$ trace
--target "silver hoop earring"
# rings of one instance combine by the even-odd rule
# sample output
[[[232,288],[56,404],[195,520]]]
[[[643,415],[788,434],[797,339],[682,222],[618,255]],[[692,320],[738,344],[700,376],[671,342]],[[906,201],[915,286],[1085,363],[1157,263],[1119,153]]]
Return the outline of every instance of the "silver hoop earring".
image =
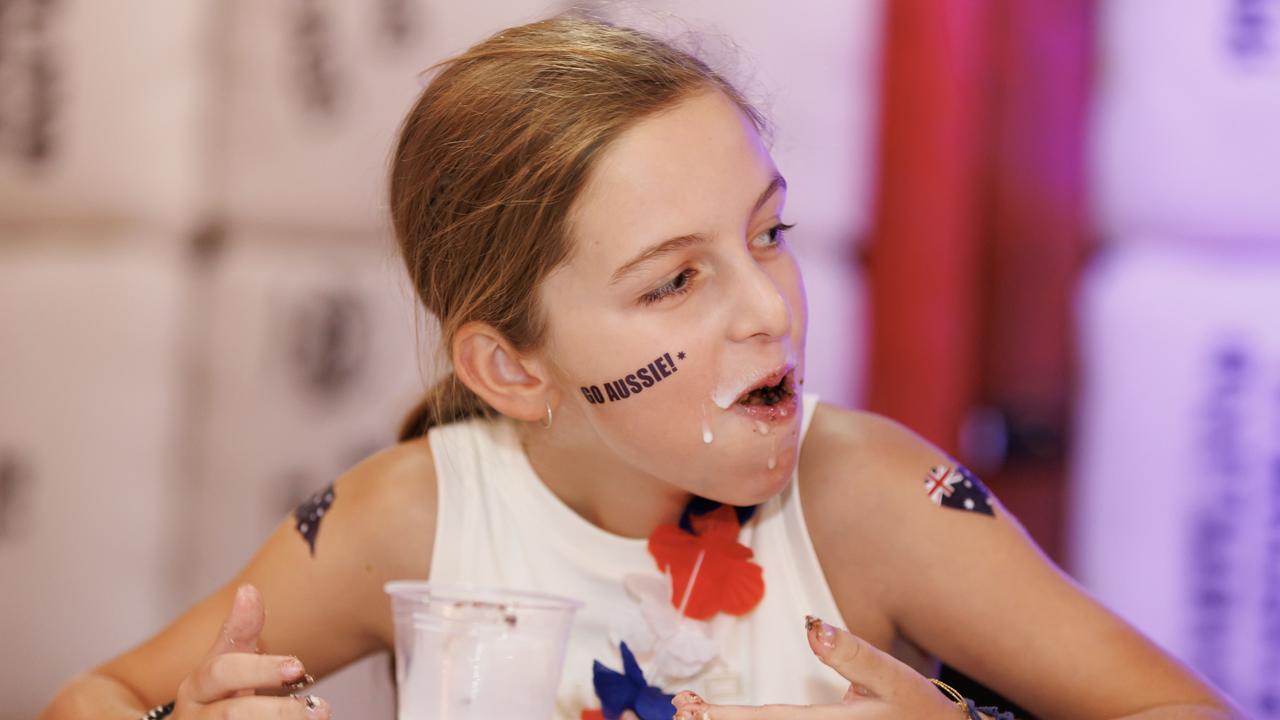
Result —
[[[548,400],[546,404],[546,419],[540,422],[543,428],[550,429],[552,425],[553,419],[552,409]]]

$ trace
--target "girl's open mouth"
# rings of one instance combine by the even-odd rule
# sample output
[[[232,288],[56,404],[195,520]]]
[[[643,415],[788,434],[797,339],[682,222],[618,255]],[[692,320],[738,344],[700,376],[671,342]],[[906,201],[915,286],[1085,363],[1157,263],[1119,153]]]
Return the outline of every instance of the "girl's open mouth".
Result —
[[[795,395],[793,379],[794,369],[786,371],[782,377],[772,384],[763,384],[744,393],[737,401],[737,405],[758,406],[774,406]]]
[[[794,368],[788,368],[778,377],[767,378],[759,385],[742,394],[731,408],[734,412],[742,414],[752,419],[771,423],[783,421],[795,416],[798,404],[794,374]]]

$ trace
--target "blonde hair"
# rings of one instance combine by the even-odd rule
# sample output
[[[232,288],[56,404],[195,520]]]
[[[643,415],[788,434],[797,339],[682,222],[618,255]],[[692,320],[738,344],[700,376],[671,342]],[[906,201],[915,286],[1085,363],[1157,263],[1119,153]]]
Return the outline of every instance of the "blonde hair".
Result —
[[[697,57],[651,35],[597,19],[563,16],[504,30],[432,68],[439,70],[403,121],[390,172],[390,207],[395,234],[412,283],[422,304],[438,320],[441,346],[447,354],[459,327],[476,320],[494,327],[519,351],[536,349],[542,341],[546,322],[535,291],[544,277],[567,259],[572,249],[567,216],[596,158],[626,127],[691,95],[715,88],[732,100],[763,134],[768,132],[766,119],[728,82]],[[400,425],[399,440],[417,438],[434,425],[497,413],[450,372],[433,386]]]

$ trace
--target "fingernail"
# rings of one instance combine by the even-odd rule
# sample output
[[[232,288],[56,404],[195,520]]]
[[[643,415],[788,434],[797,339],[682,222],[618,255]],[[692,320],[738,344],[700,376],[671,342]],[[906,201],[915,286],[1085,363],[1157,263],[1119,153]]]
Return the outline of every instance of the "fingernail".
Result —
[[[819,624],[821,621],[817,617],[810,615],[805,615],[805,626],[806,632],[812,631],[815,625]]]
[[[285,661],[282,665],[282,674],[285,679],[281,686],[294,691],[299,691],[316,683],[314,677],[306,673],[300,661],[295,658],[290,661]]]
[[[679,706],[686,704],[703,702],[702,700],[697,694],[690,691],[682,691],[673,698],[673,704]]]
[[[835,648],[836,638],[836,632],[835,628],[828,624],[823,622],[818,632],[818,638],[822,646],[830,650]]]
[[[287,686],[301,677],[304,673],[304,668],[301,662],[295,657],[290,657],[281,662],[280,667],[281,678],[285,681]]]

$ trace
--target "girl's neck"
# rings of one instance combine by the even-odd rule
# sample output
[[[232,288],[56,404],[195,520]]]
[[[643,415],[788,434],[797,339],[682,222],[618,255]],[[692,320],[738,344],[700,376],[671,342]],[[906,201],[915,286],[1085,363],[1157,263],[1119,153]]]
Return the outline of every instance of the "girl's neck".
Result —
[[[630,538],[646,538],[661,524],[677,524],[692,495],[653,476],[638,472],[620,462],[615,456],[597,449],[556,445],[539,428],[520,423],[518,434],[531,466],[542,482],[571,509],[590,523],[612,534]]]

